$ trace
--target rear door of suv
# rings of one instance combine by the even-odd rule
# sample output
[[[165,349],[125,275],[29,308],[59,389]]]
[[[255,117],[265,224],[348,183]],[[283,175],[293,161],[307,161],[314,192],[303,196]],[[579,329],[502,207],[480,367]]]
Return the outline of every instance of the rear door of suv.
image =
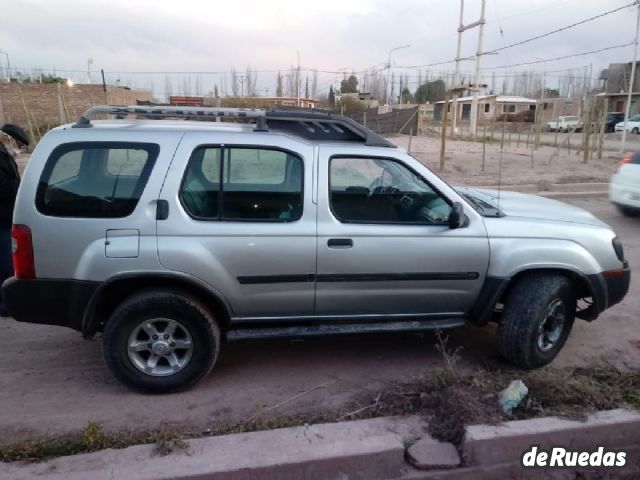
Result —
[[[231,307],[234,320],[249,321],[312,315],[314,309],[316,257],[316,206],[312,200],[313,147],[288,137],[254,133],[204,132],[186,132],[176,152],[159,198],[168,202],[168,215],[157,223],[159,259],[163,266],[198,278],[223,297]]]

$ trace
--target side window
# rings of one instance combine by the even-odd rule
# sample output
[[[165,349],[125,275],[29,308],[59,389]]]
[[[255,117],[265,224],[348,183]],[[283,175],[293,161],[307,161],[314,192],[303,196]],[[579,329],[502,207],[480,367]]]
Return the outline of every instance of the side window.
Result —
[[[159,152],[159,146],[155,144],[120,142],[79,142],[60,145],[54,150],[47,161],[41,176],[36,195],[36,208],[45,215],[65,217],[109,218],[126,217],[133,212],[141,196]]]
[[[220,179],[222,151],[219,147],[199,148],[194,151],[190,159],[188,167],[181,186],[180,199],[184,207],[189,214],[197,218],[210,219],[218,219],[220,206]]]
[[[147,152],[143,150],[125,149],[109,149],[106,164],[106,170],[109,175],[132,176],[140,176],[148,158]]]
[[[180,194],[181,201],[187,212],[196,219],[207,220],[264,221],[286,222],[298,220],[302,216],[303,194],[303,161],[298,156],[279,150],[263,148],[236,148],[200,147],[193,152],[187,169]]]
[[[344,223],[434,224],[442,224],[447,222],[451,209],[449,203],[436,191],[429,186],[425,181],[399,162],[388,159],[335,157],[330,160],[330,208],[338,220]]]

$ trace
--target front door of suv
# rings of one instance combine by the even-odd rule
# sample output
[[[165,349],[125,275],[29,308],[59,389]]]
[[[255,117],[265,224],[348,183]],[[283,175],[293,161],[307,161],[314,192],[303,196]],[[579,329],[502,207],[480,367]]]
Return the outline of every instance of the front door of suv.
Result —
[[[170,203],[167,219],[158,220],[158,250],[161,263],[167,268],[185,273],[199,279],[221,294],[231,306],[234,319],[246,321],[279,317],[307,316],[313,314],[316,260],[316,206],[311,200],[313,148],[287,137],[219,131],[215,132],[193,132],[185,134],[167,174],[160,198]]]
[[[324,316],[346,316],[367,318],[371,316],[457,317],[468,311],[477,297],[485,277],[489,260],[489,247],[484,223],[479,215],[465,206],[470,220],[466,227],[451,230],[447,223],[452,203],[439,189],[451,191],[441,180],[432,177],[433,185],[416,172],[424,168],[413,159],[390,149],[321,147],[319,162],[318,241],[318,265],[316,295],[316,314]],[[399,157],[386,156],[389,149]]]

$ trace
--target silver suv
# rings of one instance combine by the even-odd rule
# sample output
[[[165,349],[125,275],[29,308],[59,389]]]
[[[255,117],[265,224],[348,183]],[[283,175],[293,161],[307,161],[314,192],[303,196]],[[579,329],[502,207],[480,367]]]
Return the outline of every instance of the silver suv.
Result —
[[[40,141],[29,162],[18,195],[13,225],[15,276],[2,285],[8,311],[19,321],[66,326],[81,332],[86,339],[101,331],[106,363],[115,376],[129,386],[147,391],[164,392],[190,387],[214,367],[223,340],[376,332],[413,331],[459,327],[467,321],[480,326],[496,320],[502,356],[521,368],[537,368],[550,362],[564,345],[576,317],[590,321],[625,297],[631,275],[619,240],[611,229],[586,211],[552,200],[522,194],[453,188],[408,153],[347,118],[321,113],[227,109],[151,107],[93,107],[77,123],[52,130]],[[120,119],[94,121],[109,113]]]

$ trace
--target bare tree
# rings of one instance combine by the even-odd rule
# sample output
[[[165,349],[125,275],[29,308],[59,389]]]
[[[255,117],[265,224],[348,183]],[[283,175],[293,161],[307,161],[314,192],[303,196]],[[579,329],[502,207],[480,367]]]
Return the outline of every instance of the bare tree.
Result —
[[[277,74],[276,93],[276,97],[282,97],[283,95],[283,80],[282,75],[280,71],[279,70]]]
[[[376,72],[371,72],[365,71],[364,76],[366,81],[367,89],[371,96],[376,99],[380,102],[384,101],[385,97],[386,88],[387,84],[386,77]]]
[[[182,89],[181,93],[184,97],[185,96],[189,95],[191,90],[191,77],[189,76],[183,76],[182,79]]]
[[[231,68],[231,87],[232,93],[234,97],[238,97],[240,92],[240,78],[235,68]]]
[[[246,70],[247,86],[247,96],[257,96],[257,88],[256,90],[257,82],[257,73],[252,69],[250,65],[248,65]]]
[[[313,72],[312,80],[311,93],[311,98],[317,98],[318,94],[318,73],[315,69]]]
[[[295,68],[291,67],[290,71],[286,76],[286,92],[285,96],[290,97],[295,97],[297,90],[296,84],[297,76],[297,72]]]
[[[165,75],[164,82],[165,95],[168,102],[168,100],[169,96],[173,93],[173,88],[171,78],[169,75]]]

